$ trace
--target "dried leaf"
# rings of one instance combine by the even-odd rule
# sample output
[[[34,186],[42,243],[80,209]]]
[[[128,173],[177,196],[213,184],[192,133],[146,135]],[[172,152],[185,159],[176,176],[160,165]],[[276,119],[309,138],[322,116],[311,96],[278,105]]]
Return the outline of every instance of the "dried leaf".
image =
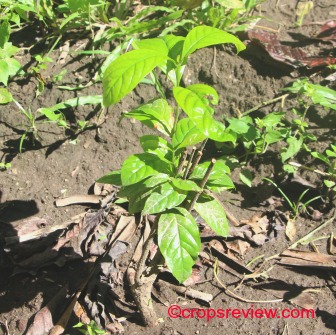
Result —
[[[35,314],[33,323],[29,328],[26,335],[43,335],[49,332],[52,328],[54,326],[53,321],[53,317],[59,310],[63,309],[64,305],[64,301],[66,298],[67,291],[67,287],[63,287],[52,299],[48,304]]]
[[[320,268],[325,269],[332,270],[336,270],[336,256],[318,253],[305,251],[295,250],[286,250],[280,255],[281,259],[280,258],[279,264],[284,265],[304,267]]]
[[[296,230],[295,221],[290,218],[288,218],[286,226],[286,237],[291,241],[293,240],[296,235]]]

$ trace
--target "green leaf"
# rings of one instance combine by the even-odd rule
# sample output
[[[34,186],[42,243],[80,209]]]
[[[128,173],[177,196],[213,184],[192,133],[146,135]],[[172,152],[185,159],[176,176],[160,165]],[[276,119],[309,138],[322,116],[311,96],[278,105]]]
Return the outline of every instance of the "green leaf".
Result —
[[[252,182],[254,178],[254,175],[252,171],[247,169],[242,169],[240,173],[240,178],[243,183],[250,187],[252,187]]]
[[[151,50],[155,51],[160,50],[161,53],[165,55],[168,55],[168,50],[169,52],[167,45],[162,39],[158,38],[154,38],[152,39],[148,39],[138,40],[133,42],[133,45],[135,49],[144,49]]]
[[[0,104],[6,104],[12,101],[13,99],[13,98],[10,92],[5,88],[0,88]]]
[[[103,76],[103,102],[105,107],[107,107],[118,102],[138,85],[142,79],[156,67],[162,64],[167,58],[166,50],[153,50],[141,49],[139,50],[134,50],[122,55],[112,62],[106,69]]]
[[[168,211],[167,213],[161,214],[158,224],[158,245],[168,267],[174,276],[180,283],[184,281],[191,275],[193,266],[199,254],[201,243],[198,227],[194,219],[190,213],[183,208],[176,208]]]
[[[215,199],[203,196],[198,199],[198,200],[194,207],[194,208],[203,219],[210,227],[214,232],[223,237],[227,237],[229,231],[229,227],[225,212],[222,205]]]
[[[328,158],[324,155],[318,152],[312,152],[311,155],[315,158],[319,159],[329,165],[330,162]]]
[[[215,192],[221,191],[225,189],[231,189],[235,187],[231,179],[227,174],[230,173],[230,168],[221,160],[217,160],[211,172],[208,180],[206,184],[206,188]],[[195,169],[191,175],[189,179],[203,180],[203,179],[208,168],[211,162],[205,162],[198,165]]]
[[[299,152],[302,146],[303,142],[302,138],[298,139],[294,137],[291,137],[287,139],[288,147],[284,148],[281,153],[281,158],[283,163],[284,162],[290,158],[291,158]]]
[[[208,106],[210,102],[213,105],[217,105],[219,100],[218,94],[216,90],[212,87],[208,85],[202,84],[194,84],[187,87],[187,88],[198,95],[201,99],[204,99],[204,103]]]
[[[6,87],[8,83],[9,74],[9,71],[7,62],[4,60],[0,60],[0,83],[2,82]]]
[[[214,45],[225,43],[233,43],[235,46],[238,52],[243,51],[246,47],[239,39],[232,35],[219,29],[206,26],[199,26],[192,29],[188,34],[185,39],[182,52],[182,58],[186,63],[186,58],[191,54],[198,49]]]
[[[46,114],[51,113],[59,110],[74,107],[76,107],[88,104],[98,104],[102,103],[102,97],[101,95],[97,95],[95,96],[84,96],[73,98],[57,104],[51,107],[38,109],[39,113]]]
[[[1,24],[0,25],[0,48],[3,48],[5,44],[6,43],[8,42],[10,34],[10,25],[8,21],[9,20],[3,20]]]
[[[334,181],[326,180],[324,180],[324,184],[329,188],[331,188],[335,186],[336,184]]]
[[[215,0],[215,2],[216,2],[222,6],[226,8],[239,9],[243,9],[245,8],[244,3],[240,0]]]
[[[176,191],[173,186],[168,183],[164,183],[159,186],[157,190],[150,194],[150,195],[146,201],[142,213],[143,215],[154,214],[160,213],[168,209],[174,208],[180,204],[184,201],[186,197],[186,193],[181,193]]]
[[[179,120],[177,124],[175,133],[173,135],[172,140],[172,144],[175,149],[178,149],[194,145],[203,141],[207,138],[206,137],[195,125],[195,123],[188,118],[184,118],[184,119]]]
[[[104,176],[98,179],[96,182],[106,184],[110,184],[118,186],[120,186],[122,185],[121,180],[121,175],[120,170],[115,170],[117,171],[112,171]]]
[[[123,197],[136,197],[140,195],[138,194],[145,193],[156,186],[157,186],[169,180],[169,176],[166,174],[158,173],[143,180],[137,183],[122,187],[118,194],[118,196]]]
[[[186,180],[179,178],[171,178],[171,181],[176,188],[186,191],[197,191],[195,192],[201,191],[201,188],[194,182],[190,180]]]
[[[168,136],[170,136],[174,123],[173,109],[172,108],[165,99],[157,99],[152,102],[138,107],[130,112],[123,114],[123,117],[134,118],[138,120],[148,126],[156,129]]]
[[[152,153],[157,155],[164,159],[170,160],[172,155],[172,153],[170,145],[166,140],[159,136],[155,135],[145,135],[140,138],[140,142],[142,147],[145,152]]]
[[[121,170],[121,175],[122,185],[126,186],[129,185],[134,184],[150,176],[154,175],[158,173],[165,173],[169,174],[171,171],[171,165],[164,161],[163,161],[156,155],[148,153],[142,153],[129,156],[123,163]]]
[[[189,117],[195,124],[198,129],[207,137],[213,140],[220,142],[231,140],[232,136],[230,136],[225,132],[225,128],[224,124],[217,121],[212,118],[209,108],[202,100],[197,94],[187,88],[178,87],[174,87],[173,92],[175,98],[178,104]]]

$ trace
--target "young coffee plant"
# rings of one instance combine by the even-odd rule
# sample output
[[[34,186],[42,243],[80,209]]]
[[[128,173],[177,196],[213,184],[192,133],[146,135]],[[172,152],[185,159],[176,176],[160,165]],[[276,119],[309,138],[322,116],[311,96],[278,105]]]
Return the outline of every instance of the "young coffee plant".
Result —
[[[200,235],[198,226],[191,212],[193,208],[217,234],[225,237],[228,233],[228,225],[225,213],[221,204],[213,193],[234,187],[229,175],[230,171],[227,165],[222,160],[199,163],[202,155],[202,144],[197,150],[195,146],[209,139],[221,142],[232,141],[232,137],[223,124],[215,120],[213,106],[218,103],[218,95],[215,89],[207,85],[199,84],[182,87],[181,80],[189,56],[197,50],[214,44],[233,43],[239,52],[245,48],[244,44],[234,36],[215,28],[204,26],[200,26],[191,30],[186,37],[171,35],[159,38],[136,41],[133,50],[121,55],[108,66],[103,77],[103,104],[107,107],[118,102],[131,91],[150,73],[156,68],[160,68],[173,85],[172,92],[174,99],[174,105],[162,97],[154,99],[125,114],[125,117],[137,119],[144,124],[161,132],[164,136],[146,135],[141,137],[140,142],[144,152],[131,155],[124,161],[120,170],[112,172],[101,178],[99,182],[115,184],[121,187],[117,196],[127,198],[129,205],[129,212],[156,216],[152,224],[150,237],[145,246],[156,238],[161,253],[169,270],[180,283],[190,276],[201,246]],[[146,298],[142,293],[144,281],[144,264],[148,254],[144,251],[138,266],[133,294],[147,324],[153,323],[153,312],[150,303],[150,288],[156,276],[147,285]],[[188,156],[186,148],[193,145],[192,153]]]

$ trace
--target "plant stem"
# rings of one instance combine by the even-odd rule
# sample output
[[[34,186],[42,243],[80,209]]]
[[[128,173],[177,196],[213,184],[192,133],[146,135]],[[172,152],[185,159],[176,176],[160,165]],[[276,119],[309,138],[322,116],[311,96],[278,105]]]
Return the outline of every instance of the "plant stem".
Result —
[[[200,185],[201,191],[197,192],[187,208],[186,209],[190,212],[191,212],[200,195],[203,193],[203,190],[208,180],[213,169],[215,162],[216,164],[216,159],[213,158],[202,180]]]
[[[195,153],[197,149],[198,148],[194,147],[193,146],[191,154],[189,158],[188,165],[184,173],[183,179],[186,179],[188,175],[190,168],[192,164]]]
[[[334,176],[328,173],[321,171],[320,170],[311,168],[303,165],[299,163],[293,162],[289,162],[289,165],[309,171],[310,171],[323,176],[331,179],[336,180],[336,176]]]
[[[187,155],[188,153],[187,148],[186,148],[183,153],[181,158],[179,164],[176,174],[177,175],[179,175],[182,171],[184,165],[186,161]]]
[[[188,177],[190,176],[198,164],[203,154],[202,151],[197,151],[197,153],[190,169],[187,176]]]
[[[153,284],[155,281],[159,272],[158,267],[153,266],[145,275],[146,262],[149,252],[154,245],[154,237],[157,231],[158,218],[157,216],[154,223],[149,236],[144,245],[143,250],[141,256],[139,260],[134,279],[134,283],[131,282],[131,290],[133,294],[136,304],[141,314],[143,321],[146,326],[154,326],[157,320],[156,313],[153,307],[152,302],[151,295]]]
[[[285,94],[281,96],[264,102],[257,106],[252,108],[252,109],[247,110],[246,112],[242,113],[242,116],[245,116],[263,107],[278,101],[281,100],[282,100],[282,105],[289,94]]]

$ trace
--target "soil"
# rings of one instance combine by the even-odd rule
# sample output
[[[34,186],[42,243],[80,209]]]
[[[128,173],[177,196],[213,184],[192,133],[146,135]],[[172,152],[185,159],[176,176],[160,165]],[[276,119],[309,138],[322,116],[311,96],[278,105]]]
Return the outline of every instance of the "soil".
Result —
[[[125,119],[120,122],[119,118],[122,113],[155,96],[155,91],[147,86],[141,86],[120,103],[108,110],[105,121],[99,128],[95,127],[76,134],[70,131],[63,131],[55,125],[42,122],[38,125],[40,139],[24,141],[22,154],[18,153],[24,120],[14,103],[1,107],[0,120],[0,147],[2,151],[1,162],[11,162],[11,168],[0,173],[0,200],[5,206],[0,209],[0,221],[3,230],[6,222],[18,228],[22,222],[32,217],[45,218],[55,224],[59,224],[84,211],[83,206],[55,207],[54,200],[70,195],[91,193],[95,180],[112,170],[120,168],[122,162],[129,154],[142,151],[138,139],[149,131],[139,123]],[[212,308],[263,308],[292,309],[300,307],[287,301],[306,290],[310,291],[311,304],[316,312],[316,318],[260,318],[215,318],[209,321],[201,318],[170,318],[167,313],[168,306],[176,304],[184,308],[209,308],[211,306],[177,294],[169,289],[161,290],[156,286],[153,304],[161,321],[155,328],[150,329],[143,327],[137,313],[123,322],[126,334],[287,334],[334,334],[336,329],[335,276],[330,271],[286,267],[275,264],[268,273],[269,278],[263,281],[251,280],[239,285],[236,277],[226,271],[220,271],[219,277],[227,287],[241,297],[255,302],[244,302],[224,293],[224,289],[213,277],[212,267],[204,268],[203,283],[195,285],[194,289],[213,294]],[[245,51],[238,56],[229,48],[217,47],[201,50],[193,55],[184,78],[185,84],[203,82],[214,86],[221,96],[217,112],[217,118],[242,112],[273,98],[281,93],[281,89],[293,81],[295,76],[303,74],[284,71],[275,63],[271,65]],[[79,260],[68,262],[61,267],[52,264],[40,269],[35,273],[21,273],[12,275],[12,267],[1,253],[0,300],[0,321],[8,326],[10,335],[24,334],[32,322],[35,313],[48,303],[64,286],[68,285],[71,293],[76,287],[76,280],[88,271],[88,264]],[[273,190],[263,188],[262,177],[272,177],[281,182],[290,197],[297,197],[299,186],[283,179],[277,164],[279,159],[276,151],[252,159],[250,165],[259,177],[250,189],[241,184],[238,177],[239,171],[233,171],[233,179],[238,183],[235,191],[221,195],[228,208],[238,220],[250,219],[255,214],[265,213],[272,210],[271,205],[261,206],[261,202],[269,197]],[[260,14],[266,18],[258,22],[259,26],[279,31],[280,40],[292,41],[293,34],[313,35],[318,26],[314,25],[336,16],[336,6],[332,0],[317,3],[305,18],[303,27],[295,27],[295,4],[292,0],[278,1],[269,0],[260,6]],[[46,107],[76,96],[102,94],[102,86],[97,84],[81,91],[72,92],[58,89],[56,85],[45,89],[42,95],[35,99],[36,81],[33,77],[26,80],[17,80],[10,83],[9,88],[15,98],[21,105],[34,111],[41,107]],[[50,54],[54,61],[43,74],[48,79],[64,69],[68,70],[60,84],[72,86],[89,82],[101,63],[102,58],[69,54],[64,64],[59,64],[59,50]],[[269,257],[286,250],[291,243],[286,239],[284,231],[279,231],[278,235],[259,247],[252,247],[240,260],[245,264],[260,255]],[[335,123],[335,117],[329,118],[324,110],[316,110],[317,115],[308,117],[315,134],[327,139],[316,144],[316,148],[324,150],[335,135],[330,122]],[[318,207],[324,213],[320,222],[301,216],[297,219],[297,240],[331,217],[333,209]],[[99,112],[91,107],[82,107],[64,112],[75,128],[77,120],[87,120],[93,124],[99,120]],[[286,302],[261,303],[257,301],[278,299],[276,292],[289,291]],[[280,104],[274,104],[251,115],[255,117],[274,110],[281,110]],[[320,188],[321,179],[311,174],[303,173],[304,178]],[[27,66],[31,62],[32,50],[19,56],[19,61]],[[317,234],[324,237],[333,232],[336,225],[332,222]],[[315,242],[321,253],[326,253],[325,240]],[[76,50],[84,48],[86,41],[78,41],[70,50]],[[207,150],[212,156],[216,150],[214,144],[207,144]],[[323,70],[314,73],[314,80],[321,81]],[[69,326],[66,333],[77,334],[76,330]],[[71,325],[79,322],[73,316]],[[288,100],[289,105],[297,102]]]

